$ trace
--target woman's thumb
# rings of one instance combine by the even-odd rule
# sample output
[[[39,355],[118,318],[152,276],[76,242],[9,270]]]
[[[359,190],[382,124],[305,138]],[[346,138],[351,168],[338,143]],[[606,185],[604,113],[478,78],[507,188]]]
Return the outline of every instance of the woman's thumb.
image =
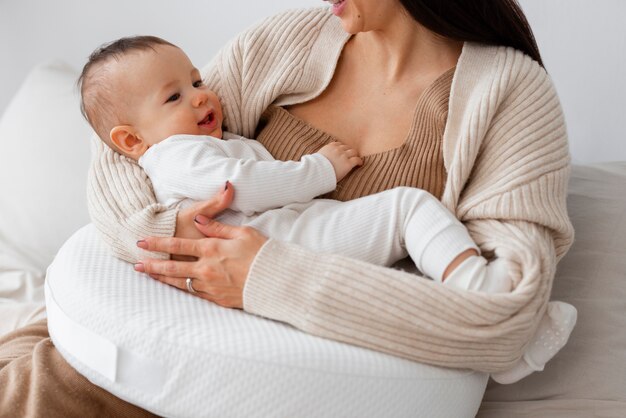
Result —
[[[229,207],[233,200],[234,196],[234,189],[232,185],[229,181],[227,181],[223,190],[218,192],[208,200],[197,203],[190,208],[194,213],[203,215],[212,218]]]
[[[225,224],[219,222],[213,219],[207,217],[203,215],[196,215],[194,218],[194,222],[197,229],[207,237],[227,239],[231,239],[235,238],[235,227]]]

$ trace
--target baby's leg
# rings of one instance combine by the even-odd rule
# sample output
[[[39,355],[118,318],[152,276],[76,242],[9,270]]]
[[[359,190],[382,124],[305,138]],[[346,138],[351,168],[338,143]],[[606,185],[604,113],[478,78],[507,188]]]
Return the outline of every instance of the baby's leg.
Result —
[[[390,265],[410,254],[416,265],[423,274],[441,282],[444,271],[457,256],[468,249],[478,250],[465,227],[432,195],[420,189],[403,187],[393,189],[347,202],[319,199],[303,204],[294,204],[249,217],[227,209],[217,220],[232,225],[245,224],[256,228],[269,237],[297,244],[316,251],[343,255],[379,265]],[[497,260],[488,265],[484,257],[472,256],[457,267],[444,283],[465,289],[492,292],[505,292],[511,290],[507,267]]]
[[[465,260],[445,279],[443,284],[464,289],[484,292],[489,293],[499,293],[510,292],[512,289],[512,281],[510,278],[510,270],[505,260],[497,258],[488,263],[484,257],[478,256],[471,256]]]
[[[407,255],[407,250],[420,270],[426,275],[440,280],[444,270],[462,251],[476,247],[464,226],[433,196],[420,189],[401,187],[347,202],[340,202],[319,199],[305,204],[294,204],[258,215],[255,219],[245,223],[276,239],[292,242],[317,251],[344,255],[380,265],[389,265]]]
[[[383,197],[390,201],[393,209],[397,214],[396,225],[401,225],[400,234],[404,237],[405,247],[421,272],[437,281],[443,281],[443,273],[453,260],[463,252],[469,249],[479,250],[464,225],[432,195],[419,189],[401,187],[382,193]],[[504,261],[497,259],[488,264],[486,259],[481,256],[470,256],[445,279],[444,284],[460,287],[469,290],[488,292],[507,292],[511,290],[511,283],[508,267]]]
[[[284,207],[262,213],[248,219],[244,224],[254,227],[270,238],[293,243],[318,252],[341,255],[380,265],[390,265],[394,262],[408,255],[402,244],[401,235],[395,225],[395,218],[388,200],[378,195],[373,195],[346,202],[323,199],[316,199],[310,202],[301,204],[291,204]]]

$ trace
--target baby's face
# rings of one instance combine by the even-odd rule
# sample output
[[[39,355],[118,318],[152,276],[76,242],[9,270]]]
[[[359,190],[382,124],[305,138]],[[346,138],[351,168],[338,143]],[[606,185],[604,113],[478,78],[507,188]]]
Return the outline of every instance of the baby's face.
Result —
[[[209,135],[218,138],[222,138],[222,109],[217,95],[204,85],[199,72],[192,64],[184,52],[178,48],[167,45],[155,45],[154,50],[144,51],[130,55],[121,62],[121,80],[124,96],[127,100],[126,107],[130,119],[126,123],[135,129],[137,137],[141,138],[149,147],[175,134]]]

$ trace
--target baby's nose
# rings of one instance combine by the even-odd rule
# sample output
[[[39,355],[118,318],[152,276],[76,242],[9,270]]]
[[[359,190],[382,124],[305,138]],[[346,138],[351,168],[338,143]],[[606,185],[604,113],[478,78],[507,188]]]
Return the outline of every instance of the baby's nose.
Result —
[[[199,106],[205,103],[208,99],[208,95],[204,92],[198,92],[194,95],[193,100],[193,105],[195,106]]]

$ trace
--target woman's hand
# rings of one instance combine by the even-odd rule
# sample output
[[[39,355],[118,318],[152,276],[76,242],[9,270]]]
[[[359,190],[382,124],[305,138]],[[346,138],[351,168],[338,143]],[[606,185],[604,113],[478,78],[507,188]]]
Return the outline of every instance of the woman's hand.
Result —
[[[229,207],[232,202],[234,195],[234,190],[232,185],[227,181],[223,190],[219,192],[209,200],[197,203],[180,210],[177,215],[176,224],[175,237],[180,238],[200,239],[207,237],[199,231],[194,220],[197,215],[204,215],[205,217],[212,218]]]
[[[135,265],[135,270],[145,272],[155,279],[188,292],[186,280],[189,277],[196,295],[224,307],[235,308],[243,308],[243,291],[252,262],[261,248],[268,239],[252,227],[235,227],[223,224],[202,215],[197,215],[194,219],[197,229],[207,237],[203,239],[167,238],[150,237],[137,243],[138,247],[151,251],[163,252],[188,257],[188,261],[145,259]]]

